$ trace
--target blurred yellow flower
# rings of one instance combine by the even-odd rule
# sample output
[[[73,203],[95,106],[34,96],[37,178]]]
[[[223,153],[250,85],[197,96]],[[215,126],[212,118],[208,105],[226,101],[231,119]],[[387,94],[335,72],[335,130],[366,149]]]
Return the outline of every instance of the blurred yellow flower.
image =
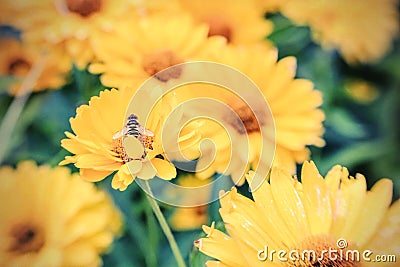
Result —
[[[321,137],[324,130],[322,123],[325,117],[323,111],[317,108],[322,104],[322,96],[320,92],[314,89],[311,81],[303,79],[295,79],[296,71],[296,58],[288,57],[277,62],[277,51],[268,49],[262,46],[239,47],[227,47],[212,60],[236,68],[250,78],[258,87],[264,96],[270,107],[275,125],[275,133],[276,153],[274,161],[292,172],[295,172],[295,163],[303,162],[309,158],[309,151],[306,145],[324,146],[324,141]],[[260,129],[253,113],[244,102],[232,98],[228,94],[224,95],[219,91],[213,92],[214,86],[201,85],[195,90],[187,91],[183,86],[177,94],[187,98],[203,96],[211,97],[226,102],[240,117],[246,129],[247,133],[238,132],[239,138],[233,145],[240,146],[249,138],[249,161],[243,162],[246,158],[241,155],[233,155],[231,160],[238,161],[232,165],[246,166],[246,164],[254,166],[266,159],[260,159],[262,141],[271,143],[270,136],[265,136],[261,140]],[[215,172],[222,173],[230,161],[230,156],[231,149],[229,137],[224,129],[215,122],[207,122],[207,125],[199,129],[203,138],[209,138],[215,141],[217,153],[216,157],[209,167],[196,174],[200,177],[209,177]],[[243,175],[240,169],[233,166],[231,174],[234,181],[238,181]],[[265,121],[259,126],[269,132],[272,126],[271,122]],[[208,157],[201,157],[198,166],[203,167],[202,160],[209,161]],[[256,112],[263,107],[250,107]],[[234,129],[236,127],[235,123],[231,123]],[[205,105],[204,109],[209,108]]]
[[[139,20],[133,19],[120,24],[116,32],[116,37],[110,38],[106,33],[100,38],[96,39],[95,46],[95,51],[99,62],[91,64],[89,69],[92,73],[101,74],[101,81],[105,86],[121,88],[131,85],[133,80],[143,80],[168,67],[191,60],[207,59],[207,53],[217,53],[219,48],[225,44],[225,40],[221,37],[207,38],[207,25],[196,25],[188,15],[179,14],[179,16],[173,17],[162,14],[157,14],[146,17]],[[158,77],[160,81],[166,81],[172,78],[179,78],[180,73],[175,73],[170,77]],[[202,59],[197,55],[202,54]]]
[[[1,182],[0,191],[0,266],[101,266],[100,254],[108,249],[121,226],[121,216],[109,197],[105,193],[98,190],[90,183],[84,181],[76,174],[71,175],[69,169],[62,167],[51,168],[47,166],[38,166],[30,161],[25,161],[18,164],[15,170],[10,167],[0,167]]]
[[[361,251],[367,249],[372,251],[374,255],[392,255],[398,253],[398,242],[400,238],[400,222],[399,218],[400,206],[400,200],[390,206],[392,199],[392,182],[388,179],[381,179],[368,192],[365,177],[358,173],[355,178],[350,176],[346,168],[339,166],[333,167],[324,179],[319,173],[314,163],[305,162],[302,169],[301,178],[301,183],[287,172],[277,168],[273,169],[269,181],[265,181],[253,194],[254,201],[241,195],[234,189],[220,200],[221,206],[220,213],[224,221],[228,235],[212,227],[202,227],[208,236],[197,241],[194,244],[204,253],[220,261],[209,261],[206,266],[235,266],[239,267],[249,266],[253,267],[262,266],[361,266],[361,263],[349,258],[331,260],[327,257],[318,262],[311,260],[280,262],[276,254],[273,261],[262,261],[258,259],[258,252],[268,246],[269,251],[274,251],[284,250],[288,252],[292,250],[315,250],[318,256],[326,249],[338,249],[337,240],[344,239],[348,242],[348,247],[343,250],[359,249]],[[367,266],[375,266],[375,262],[361,262]],[[251,172],[246,178],[250,180],[256,175]],[[397,266],[396,263],[388,263],[381,266]]]
[[[379,95],[379,92],[377,88],[370,83],[364,80],[350,80],[352,81],[348,81],[345,85],[345,89],[349,96],[359,103],[366,104],[370,103],[377,99]]]
[[[298,24],[306,24],[310,26],[313,33],[314,38],[321,43],[325,47],[338,49],[345,59],[350,63],[355,63],[359,62],[364,63],[378,60],[388,52],[392,45],[392,41],[397,34],[398,36],[399,26],[398,1],[394,0],[355,0],[353,1],[341,0],[332,1],[328,0],[315,1],[311,0],[281,0],[280,11],[286,16]]]
[[[265,12],[270,13],[274,13],[279,11],[279,7],[282,1],[283,0],[258,0],[258,5],[262,7]]]
[[[164,154],[161,136],[162,130],[172,134],[180,130],[175,124],[165,124],[166,117],[172,111],[173,97],[166,99],[154,107],[145,125],[142,125],[140,119],[133,113],[126,116],[129,104],[134,94],[131,89],[121,90],[112,89],[103,91],[97,96],[92,97],[88,105],[82,105],[77,109],[75,118],[70,119],[71,128],[74,133],[66,132],[67,138],[61,141],[61,146],[75,155],[66,157],[60,164],[74,163],[76,167],[80,169],[81,177],[92,182],[99,181],[118,170],[112,181],[113,189],[125,190],[133,181],[136,176],[142,179],[151,179],[156,175],[161,178],[169,180],[176,176],[176,169],[167,159],[157,157]],[[186,146],[192,146],[199,138],[191,131],[183,131],[179,137],[183,139],[175,140],[183,151]],[[152,95],[146,95],[145,101],[156,103]],[[179,117],[170,121],[179,125]]]
[[[23,34],[23,39],[32,42],[37,43],[42,46],[52,46],[56,45],[62,47],[73,59],[79,68],[83,68],[93,59],[92,38],[101,33],[106,32],[108,37],[102,41],[107,41],[113,33],[115,29],[114,23],[122,17],[127,16],[131,17],[136,15],[136,0],[130,0],[126,1],[122,0],[107,1],[103,0],[46,0],[40,1],[29,0],[25,1],[5,1],[3,13],[10,13],[14,15],[8,17],[8,24],[12,25],[22,30]]]
[[[179,207],[175,208],[174,212],[169,219],[170,226],[173,230],[180,231],[191,230],[199,228],[203,225],[208,223],[209,217],[207,212],[208,206],[206,205],[200,205],[202,206],[190,207]],[[188,174],[182,177],[179,177],[178,185],[186,187],[198,187],[206,185],[210,183],[212,179],[202,180],[198,179],[195,175]],[[203,194],[194,196],[190,195],[191,198],[195,197],[200,201],[198,202],[206,203],[210,201],[211,193],[209,190],[208,194]]]
[[[217,35],[225,37],[228,42],[236,45],[266,42],[265,37],[271,33],[273,28],[273,24],[264,18],[264,11],[258,4],[258,0],[249,0],[245,1],[239,0],[193,0],[189,1],[183,0],[179,0],[180,5],[182,6],[183,10],[189,12],[198,22],[207,24],[209,28],[208,35],[213,36]]]
[[[0,75],[9,76],[13,76],[16,81],[11,83],[8,92],[13,95],[17,94],[23,80],[31,69],[33,65],[42,55],[39,47],[22,43],[18,39],[5,37],[0,39]],[[68,57],[63,54],[61,50],[55,48],[44,55],[45,59],[45,66],[35,85],[32,90],[35,91],[39,91],[47,89],[55,89],[65,84],[65,78],[71,67],[71,62]]]

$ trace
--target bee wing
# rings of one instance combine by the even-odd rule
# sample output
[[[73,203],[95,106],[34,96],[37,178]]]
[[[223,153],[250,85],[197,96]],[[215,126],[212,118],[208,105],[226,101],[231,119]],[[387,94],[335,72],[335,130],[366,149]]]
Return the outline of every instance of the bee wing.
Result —
[[[139,128],[139,132],[141,135],[148,136],[154,136],[154,133],[151,131],[145,128],[141,125],[139,125],[138,130]]]
[[[125,126],[122,128],[123,129],[114,134],[112,138],[115,140],[116,139],[118,139],[126,135],[128,130],[128,128],[129,127]]]
[[[147,129],[144,129],[144,135],[153,137],[154,135],[155,134],[151,131]]]

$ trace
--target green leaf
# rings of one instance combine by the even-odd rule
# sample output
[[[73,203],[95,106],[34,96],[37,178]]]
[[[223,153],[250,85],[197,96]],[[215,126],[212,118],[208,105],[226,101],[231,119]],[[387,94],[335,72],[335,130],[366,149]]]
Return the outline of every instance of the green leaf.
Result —
[[[356,121],[354,117],[347,110],[340,108],[336,108],[334,109],[330,109],[327,114],[326,123],[327,126],[331,126],[336,132],[346,137],[351,138],[362,138],[366,136],[366,132],[360,123]]]
[[[101,83],[98,75],[95,75],[90,73],[86,70],[81,70],[74,66],[73,70],[72,71],[75,83],[80,95],[82,96],[82,100],[88,101],[92,96],[98,95],[100,91],[105,89],[105,88]]]
[[[296,55],[297,54],[308,46],[311,43],[309,30],[307,27],[289,26],[290,27],[283,28],[273,32],[268,38],[278,49],[280,58],[288,56]]]
[[[298,67],[297,72],[297,76],[301,78],[305,78],[311,80],[315,85],[315,87],[323,93],[323,99],[324,101],[323,106],[329,106],[338,92],[341,77],[339,75],[336,61],[337,57],[333,52],[324,50],[318,46],[311,46],[307,49],[302,51],[302,53],[297,56]]]
[[[192,252],[190,255],[190,267],[202,267],[206,266],[206,262],[213,259],[213,258],[210,257],[200,252],[197,248],[193,248]]]
[[[29,127],[32,123],[37,115],[40,111],[40,108],[43,103],[43,97],[40,95],[33,95],[27,102],[16,124],[11,137],[10,140],[2,140],[7,147],[5,158],[5,162],[11,164],[16,163],[16,160],[22,158],[15,152],[19,151],[24,150],[24,144],[26,144],[30,134]],[[31,150],[29,154],[33,154]]]
[[[10,86],[18,80],[18,79],[12,76],[6,76],[0,75],[0,94],[7,93],[8,90]]]
[[[348,146],[343,149],[339,150],[338,152],[327,155],[321,162],[315,162],[319,168],[321,173],[327,173],[328,170],[337,164],[351,168],[358,164],[375,160],[388,153],[391,148],[387,141],[383,140],[379,140],[375,141],[367,141],[353,144]]]

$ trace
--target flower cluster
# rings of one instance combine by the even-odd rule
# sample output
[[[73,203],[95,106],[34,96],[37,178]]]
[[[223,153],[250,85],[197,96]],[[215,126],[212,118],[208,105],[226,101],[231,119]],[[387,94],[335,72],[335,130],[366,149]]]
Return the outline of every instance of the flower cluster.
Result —
[[[396,57],[378,68],[389,76],[382,79],[369,77],[370,69],[361,64],[376,64],[391,50],[399,29],[399,9],[397,0],[312,1],[308,0],[113,0],[16,0],[0,2],[0,94],[5,92],[0,114],[5,116],[0,122],[0,165],[0,204],[0,266],[100,266],[104,260],[100,256],[109,251],[115,237],[121,234],[123,212],[146,220],[146,226],[126,224],[140,250],[147,251],[146,241],[158,251],[158,232],[153,229],[151,206],[165,233],[180,267],[184,265],[168,225],[175,231],[199,230],[202,225],[206,236],[191,238],[198,249],[192,255],[203,253],[212,258],[205,263],[208,267],[279,266],[362,266],[374,263],[328,258],[281,262],[260,260],[259,253],[266,245],[272,250],[313,250],[321,252],[335,245],[340,237],[348,242],[346,249],[372,250],[375,254],[399,255],[400,223],[399,214],[400,202],[393,199],[393,180],[387,178],[376,181],[358,174],[353,178],[345,167],[336,165],[323,178],[312,159],[321,164],[321,170],[334,161],[361,168],[378,158],[362,156],[353,159],[345,153],[328,154],[338,147],[379,134],[370,124],[364,129],[345,112],[340,112],[337,103],[359,105],[376,113],[377,108],[369,107],[380,97],[379,82],[389,85],[391,76],[398,80]],[[175,207],[166,221],[163,212],[152,197],[166,198],[200,204]],[[309,29],[308,43],[291,50],[285,48],[296,45],[291,38],[290,29]],[[372,145],[356,147],[356,154],[370,154],[378,146],[390,144],[397,132]],[[230,190],[221,190],[219,215],[212,213],[208,204],[215,199],[220,186]],[[123,253],[120,244],[111,263],[120,266],[140,265],[140,260],[118,264],[113,261]],[[148,195],[146,205],[139,201],[142,195],[135,190],[135,179]],[[234,71],[236,76],[224,75],[203,62]],[[376,163],[375,170],[385,170],[394,160]],[[157,261],[146,255],[144,262],[150,266],[159,266]],[[166,183],[178,189],[169,191],[161,187]],[[284,36],[287,46],[279,44],[279,35]],[[152,232],[148,237],[142,233],[145,228]],[[397,154],[395,147],[384,152]],[[175,194],[180,190],[187,190],[185,195]],[[134,205],[145,206],[131,212]],[[346,93],[336,97],[334,90]],[[56,147],[50,147],[56,134]],[[397,172],[387,168],[389,176]],[[8,111],[3,106],[12,102]],[[241,77],[250,83],[244,85]]]
[[[6,166],[0,168],[0,175],[2,182],[0,189],[0,209],[2,216],[0,227],[1,242],[0,253],[0,265],[5,266],[97,266],[101,263],[100,253],[105,252],[112,242],[115,235],[119,233],[121,226],[121,216],[109,197],[103,192],[96,189],[94,185],[83,180],[76,174],[71,175],[69,169],[62,167],[52,169],[47,166],[37,166],[33,161],[24,161],[19,163],[16,169]]]

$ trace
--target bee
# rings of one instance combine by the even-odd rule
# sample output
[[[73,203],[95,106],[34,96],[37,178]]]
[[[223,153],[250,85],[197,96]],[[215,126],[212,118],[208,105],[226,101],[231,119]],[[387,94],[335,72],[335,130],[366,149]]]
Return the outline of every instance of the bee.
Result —
[[[153,149],[152,145],[154,138],[154,133],[144,127],[138,122],[138,117],[134,114],[132,114],[128,116],[127,122],[123,128],[112,136],[114,140],[124,137],[128,136],[132,136],[136,138],[142,143],[144,147],[149,149]]]

